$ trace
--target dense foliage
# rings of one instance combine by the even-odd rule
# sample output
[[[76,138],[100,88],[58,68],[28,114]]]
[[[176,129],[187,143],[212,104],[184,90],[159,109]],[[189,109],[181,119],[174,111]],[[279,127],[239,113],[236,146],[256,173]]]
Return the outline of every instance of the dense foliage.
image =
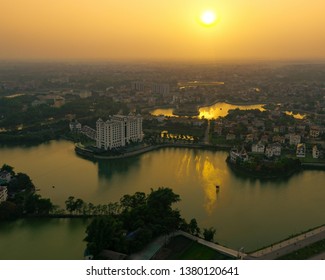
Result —
[[[172,208],[173,203],[180,201],[179,195],[173,193],[171,189],[162,187],[156,190],[153,190],[147,195],[141,192],[137,192],[133,195],[125,195],[120,199],[119,206],[119,213],[112,214],[100,217],[96,217],[87,228],[85,241],[87,241],[87,248],[91,254],[98,257],[102,250],[107,249],[128,254],[135,252],[143,248],[149,241],[158,236],[163,234],[167,234],[179,228],[182,222],[179,211]]]
[[[7,220],[14,219],[28,215],[46,215],[50,214],[55,207],[52,203],[50,199],[46,199],[35,193],[35,187],[32,181],[28,175],[23,173],[14,173],[14,168],[8,165],[4,164],[0,170],[9,172],[11,174],[11,178],[10,182],[6,184],[9,196],[7,201],[0,203],[0,220]]]

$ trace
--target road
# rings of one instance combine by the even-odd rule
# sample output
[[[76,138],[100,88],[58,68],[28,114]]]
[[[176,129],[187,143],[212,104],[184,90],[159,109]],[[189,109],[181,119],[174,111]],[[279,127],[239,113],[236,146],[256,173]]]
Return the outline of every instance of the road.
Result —
[[[325,239],[325,226],[317,228],[306,233],[304,233],[289,239],[270,246],[255,252],[247,256],[245,259],[255,259],[270,260],[278,258],[282,256],[293,252],[299,249],[314,243],[321,240]]]

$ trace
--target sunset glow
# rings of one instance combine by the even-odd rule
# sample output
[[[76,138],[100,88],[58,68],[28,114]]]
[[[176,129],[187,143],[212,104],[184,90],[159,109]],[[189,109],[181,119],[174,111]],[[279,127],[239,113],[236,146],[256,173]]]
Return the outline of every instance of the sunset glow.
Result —
[[[60,0],[54,1],[26,0],[1,0],[0,35],[2,39],[0,46],[0,59],[75,60],[164,60],[175,61],[194,60],[261,59],[325,59],[325,34],[323,28],[325,24],[324,10],[325,4],[324,0],[314,0],[312,4],[301,0],[298,5],[292,5],[291,1],[274,0],[266,5],[263,1],[255,0],[248,2],[238,0],[228,1],[196,1],[192,0],[166,1],[133,0],[119,1],[115,0],[107,1],[102,0],[94,1]]]
[[[202,23],[207,26],[209,26],[215,23],[217,19],[217,18],[216,14],[212,11],[210,10],[206,10],[208,11],[203,12],[200,18]]]

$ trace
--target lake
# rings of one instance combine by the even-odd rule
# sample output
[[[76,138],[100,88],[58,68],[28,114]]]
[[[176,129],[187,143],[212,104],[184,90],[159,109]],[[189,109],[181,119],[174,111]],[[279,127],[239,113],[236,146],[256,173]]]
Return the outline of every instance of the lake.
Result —
[[[262,111],[266,110],[263,108],[264,104],[248,105],[235,105],[223,102],[219,102],[210,106],[200,107],[199,110],[199,115],[196,117],[200,118],[204,117],[206,119],[216,119],[219,117],[224,117],[228,114],[229,110],[239,109],[242,110],[248,110],[257,109]],[[173,114],[173,108],[163,108],[159,109],[156,109],[151,111],[150,113],[155,116],[164,115],[170,117],[175,116],[173,117],[178,116]]]
[[[271,181],[264,181],[237,176],[228,167],[225,161],[228,153],[220,151],[197,150],[184,148],[164,148],[131,158],[112,161],[104,160],[93,162],[77,156],[74,151],[74,143],[62,140],[31,147],[0,147],[0,165],[5,163],[15,167],[15,172],[27,173],[31,178],[43,197],[49,197],[54,203],[64,207],[64,201],[71,195],[95,204],[118,201],[121,196],[141,191],[148,193],[151,188],[155,189],[162,186],[172,188],[174,192],[180,195],[182,201],[175,205],[186,219],[196,218],[201,228],[215,227],[216,231],[215,240],[222,244],[235,249],[243,247],[245,251],[251,251],[313,227],[324,224],[325,171],[305,171],[285,180]],[[66,219],[49,220],[23,220],[0,224],[0,259],[81,259],[85,243],[83,242],[87,221]],[[216,192],[216,185],[220,185],[220,190]]]

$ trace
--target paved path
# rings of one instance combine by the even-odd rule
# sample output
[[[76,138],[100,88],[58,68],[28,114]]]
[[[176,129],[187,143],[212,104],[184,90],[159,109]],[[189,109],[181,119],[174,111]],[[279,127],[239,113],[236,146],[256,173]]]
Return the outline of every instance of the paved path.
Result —
[[[244,258],[246,259],[258,259],[271,260],[293,252],[299,249],[307,246],[321,240],[325,239],[325,226],[320,226],[322,227],[317,228],[306,233],[304,233],[289,239],[270,246],[255,252]]]
[[[152,258],[160,249],[162,247],[167,243],[169,239],[178,235],[181,235],[187,238],[197,242],[201,244],[211,248],[217,251],[226,255],[231,256],[236,258],[240,257],[241,258],[245,258],[247,255],[244,253],[219,245],[216,244],[212,242],[209,242],[201,238],[192,235],[183,231],[177,231],[169,235],[167,235],[161,236],[157,238],[152,242],[146,246],[143,250],[137,253],[133,254],[131,254],[128,258],[128,259],[135,260],[148,260]]]
[[[176,231],[178,232],[174,233],[174,236],[179,235],[181,235],[190,239],[196,241],[201,244],[211,248],[219,252],[236,258],[241,257],[239,258],[244,258],[247,256],[246,254],[229,248],[219,245],[216,244],[212,242],[209,242],[203,239],[192,235],[182,231]]]

